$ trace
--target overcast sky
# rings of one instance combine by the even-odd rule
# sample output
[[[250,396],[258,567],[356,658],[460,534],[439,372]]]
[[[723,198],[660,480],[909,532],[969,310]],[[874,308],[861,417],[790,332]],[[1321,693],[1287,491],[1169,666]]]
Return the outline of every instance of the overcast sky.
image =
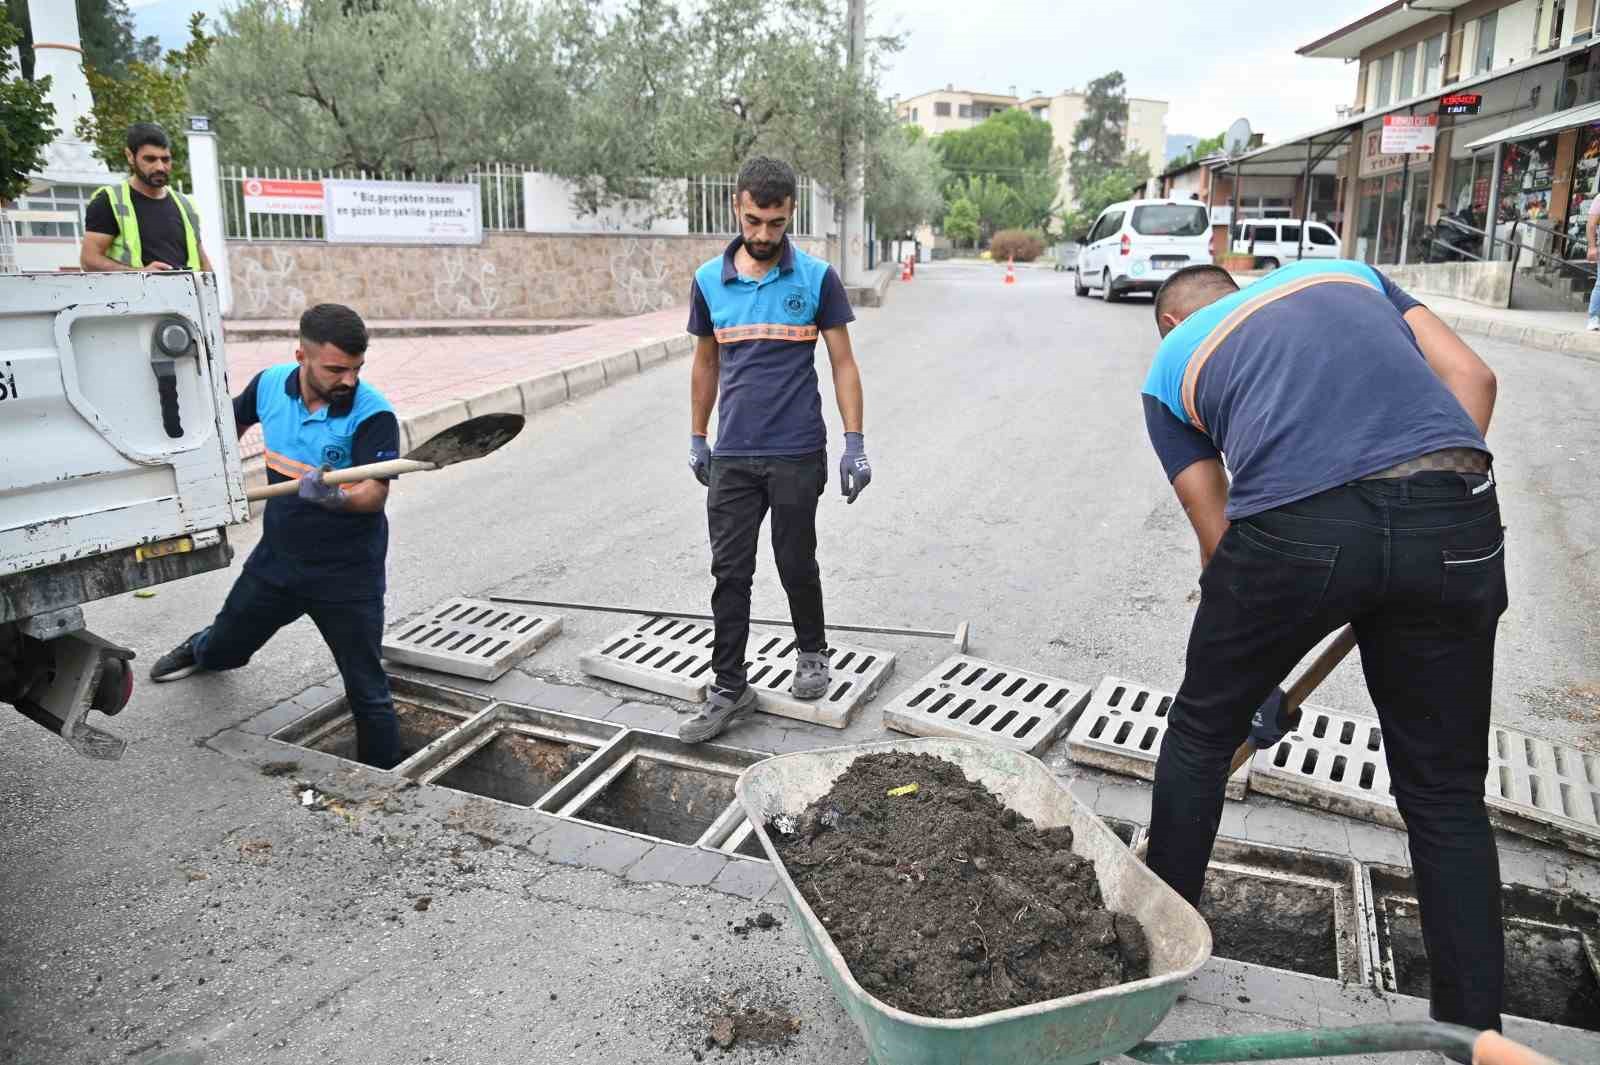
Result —
[[[1142,0],[1134,5],[1082,0],[868,0],[869,32],[907,34],[907,44],[885,79],[885,91],[904,97],[953,83],[959,88],[1005,93],[1013,84],[1022,95],[1080,87],[1109,70],[1121,69],[1132,95],[1168,100],[1167,133],[1212,136],[1242,116],[1271,143],[1334,122],[1334,105],[1351,101],[1357,69],[1337,59],[1303,59],[1294,50],[1381,6],[1381,0],[1320,0],[1310,3],[1275,0]],[[226,0],[130,0],[144,32],[160,34],[170,46],[180,44],[188,11],[218,12]]]
[[[1295,50],[1380,7],[1382,0],[1320,0],[1310,3],[1275,0],[1147,0],[1125,4],[1071,0],[868,0],[869,33],[904,32],[909,38],[884,82],[887,91],[905,97],[954,83],[957,88],[1005,93],[1015,84],[1020,95],[1079,87],[1115,68],[1127,78],[1129,95],[1168,100],[1167,133],[1213,136],[1242,116],[1271,143],[1336,121],[1334,106],[1353,99],[1357,69],[1337,59],[1304,59]]]

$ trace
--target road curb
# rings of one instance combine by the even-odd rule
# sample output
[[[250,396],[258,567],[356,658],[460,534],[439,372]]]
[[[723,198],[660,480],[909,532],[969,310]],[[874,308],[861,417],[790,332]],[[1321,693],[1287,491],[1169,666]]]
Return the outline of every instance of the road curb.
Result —
[[[693,351],[693,338],[686,334],[651,341],[630,349],[593,358],[577,364],[497,386],[469,398],[450,401],[424,411],[400,416],[402,454],[408,452],[434,435],[466,419],[488,413],[520,413],[530,417],[543,410],[593,394]],[[243,461],[246,490],[266,484],[265,458],[259,454]],[[263,503],[251,504],[255,514]]]
[[[1600,362],[1600,333],[1592,334],[1582,331],[1553,329],[1535,326],[1525,326],[1503,320],[1466,315],[1445,314],[1440,316],[1443,321],[1461,334],[1485,336],[1493,339],[1558,353],[1593,362]]]

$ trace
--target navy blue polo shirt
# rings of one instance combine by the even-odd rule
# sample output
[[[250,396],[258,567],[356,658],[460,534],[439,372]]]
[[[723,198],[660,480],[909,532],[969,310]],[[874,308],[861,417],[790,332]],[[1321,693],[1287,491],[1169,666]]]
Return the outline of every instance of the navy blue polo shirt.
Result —
[[[821,332],[855,320],[839,276],[828,263],[795,248],[786,236],[778,261],[759,281],[740,276],[734,259],[743,240],[736,238],[720,257],[708,261],[696,271],[691,286],[688,332],[698,337],[715,337],[719,347],[718,419],[714,453],[719,456],[794,456],[825,450],[826,434],[815,366],[815,344]]]
[[[263,431],[268,482],[274,484],[297,479],[306,472],[326,466],[338,469],[398,458],[400,443],[398,421],[388,401],[373,387],[361,381],[351,399],[309,412],[301,396],[298,364],[273,365],[257,374],[234,401],[235,420],[241,430],[259,422]],[[262,538],[245,563],[246,573],[314,601],[348,601],[384,595],[388,527],[384,513],[334,512],[292,496],[270,498],[266,505]]]

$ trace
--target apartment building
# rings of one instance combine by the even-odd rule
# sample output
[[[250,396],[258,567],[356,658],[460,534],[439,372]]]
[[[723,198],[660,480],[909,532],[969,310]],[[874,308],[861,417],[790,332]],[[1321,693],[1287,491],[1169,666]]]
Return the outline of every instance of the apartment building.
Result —
[[[1013,86],[1007,94],[981,93],[947,87],[897,101],[896,110],[902,122],[919,126],[930,135],[969,128],[996,113],[1018,107],[1051,124],[1053,142],[1069,162],[1074,147],[1073,133],[1086,107],[1087,95],[1072,89],[1053,95],[1035,93],[1025,98],[1018,96]],[[1129,151],[1147,151],[1154,171],[1161,169],[1166,141],[1167,101],[1130,97],[1127,137]],[[1062,182],[1063,203],[1071,203],[1071,182],[1064,171]]]

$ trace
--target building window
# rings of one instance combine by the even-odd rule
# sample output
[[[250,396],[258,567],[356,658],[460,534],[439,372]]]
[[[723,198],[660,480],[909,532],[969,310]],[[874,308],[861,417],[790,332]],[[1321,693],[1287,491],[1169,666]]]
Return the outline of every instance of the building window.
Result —
[[[959,118],[972,118],[972,108],[970,104],[961,104],[959,107]]]
[[[1561,46],[1566,12],[1566,5],[1565,0],[1550,0],[1547,7],[1548,20],[1546,38],[1540,45],[1540,50],[1549,50]]]
[[[52,185],[40,191],[20,198],[15,204],[18,211],[45,211],[74,212],[77,220],[65,222],[18,222],[16,230],[18,237],[73,239],[81,239],[83,232],[83,212],[98,186]]]
[[[1044,106],[1039,106],[1032,109],[1033,116],[1042,120],[1047,118],[1048,108]]]
[[[1383,57],[1378,66],[1378,84],[1376,100],[1376,107],[1382,107],[1386,106],[1391,102],[1393,89],[1394,55]]]
[[[950,102],[940,101],[934,103],[934,113],[936,117],[949,117],[951,113],[951,107]]]
[[[1497,12],[1492,12],[1479,19],[1473,61],[1473,73],[1478,74],[1492,69],[1494,64],[1495,42],[1497,23]]]
[[[1575,11],[1575,27],[1573,37],[1573,42],[1580,42],[1586,40],[1592,35],[1596,5],[1595,0],[1577,0]]]
[[[1441,34],[1426,41],[1423,47],[1423,93],[1432,92],[1440,87],[1441,82],[1444,35]]]
[[[1404,49],[1400,53],[1400,74],[1396,100],[1408,99],[1416,94],[1415,81],[1416,45]]]
[[[919,121],[918,110],[917,108],[912,108],[911,113],[911,120],[914,124]]]

